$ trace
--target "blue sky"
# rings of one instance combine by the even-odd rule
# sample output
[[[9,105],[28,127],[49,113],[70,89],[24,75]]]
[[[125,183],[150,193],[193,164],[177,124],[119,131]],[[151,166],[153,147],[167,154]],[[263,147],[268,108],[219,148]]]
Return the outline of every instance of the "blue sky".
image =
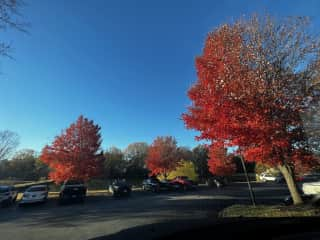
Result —
[[[102,127],[103,148],[114,146],[122,148],[133,142],[142,141],[150,143],[158,135],[174,135],[180,145],[193,147],[197,144],[194,140],[196,132],[185,129],[180,117],[190,103],[186,95],[187,90],[196,79],[194,64],[194,58],[201,53],[206,33],[222,23],[232,21],[243,15],[249,15],[254,12],[271,14],[279,17],[293,15],[306,15],[313,18],[314,30],[320,27],[319,15],[320,1],[257,1],[229,1],[197,0],[125,1],[94,0],[90,1],[78,0],[43,0],[39,1],[25,0],[27,4],[22,10],[25,20],[30,22],[29,34],[13,31],[1,32],[2,38],[12,43],[14,60],[0,59],[2,75],[0,75],[0,129],[7,129],[17,132],[21,139],[20,148],[31,148],[39,151],[81,114],[93,120]]]

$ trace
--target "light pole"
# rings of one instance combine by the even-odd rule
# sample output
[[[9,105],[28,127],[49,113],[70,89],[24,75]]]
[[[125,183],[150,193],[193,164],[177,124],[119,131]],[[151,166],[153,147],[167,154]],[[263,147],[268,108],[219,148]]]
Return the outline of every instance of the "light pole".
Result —
[[[242,165],[245,175],[249,190],[250,194],[250,196],[252,203],[253,206],[256,206],[255,196],[253,191],[252,188],[248,175],[244,161],[243,157],[244,156],[240,155],[240,158]]]

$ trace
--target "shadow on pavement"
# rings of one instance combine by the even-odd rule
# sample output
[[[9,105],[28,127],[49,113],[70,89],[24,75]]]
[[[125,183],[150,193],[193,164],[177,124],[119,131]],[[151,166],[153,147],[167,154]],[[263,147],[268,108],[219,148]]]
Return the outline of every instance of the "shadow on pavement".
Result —
[[[0,209],[0,223],[7,222],[14,222],[19,221],[19,226],[37,226],[54,227],[79,226],[100,221],[110,221],[144,219],[150,218],[167,219],[178,219],[190,217],[200,218],[209,216],[215,219],[219,211],[228,206],[234,204],[250,204],[249,194],[245,184],[237,184],[221,189],[217,189],[201,188],[197,191],[185,192],[165,192],[157,194],[149,192],[133,192],[131,197],[127,198],[115,198],[111,196],[91,196],[87,197],[84,204],[78,203],[59,206],[57,199],[49,199],[47,203],[27,206],[21,208],[17,206],[4,209]],[[261,200],[258,199],[258,204],[269,204],[280,203],[278,197]],[[275,189],[267,193],[273,196],[279,194],[282,190]],[[262,190],[257,196],[267,195]],[[273,186],[266,185],[266,188],[272,188]]]
[[[168,240],[187,239],[203,239],[218,238],[221,236],[222,239],[244,239],[248,240],[253,239],[275,239],[282,240],[289,239],[293,240],[308,239],[320,239],[320,232],[318,228],[320,220],[320,218],[313,217],[315,218],[231,218],[211,220],[212,219],[190,220],[184,220],[170,221],[129,228],[118,232],[117,233],[90,239],[93,240],[117,240],[128,239],[132,240],[141,239],[164,239]]]

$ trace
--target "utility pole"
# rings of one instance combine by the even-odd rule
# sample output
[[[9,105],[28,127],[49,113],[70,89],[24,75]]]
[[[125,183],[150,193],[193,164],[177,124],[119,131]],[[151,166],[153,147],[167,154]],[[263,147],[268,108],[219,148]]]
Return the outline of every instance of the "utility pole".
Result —
[[[252,188],[248,175],[247,170],[245,165],[244,160],[242,155],[240,155],[240,158],[242,165],[245,175],[249,190],[250,194],[251,201],[253,206],[256,206],[255,196],[253,191]]]

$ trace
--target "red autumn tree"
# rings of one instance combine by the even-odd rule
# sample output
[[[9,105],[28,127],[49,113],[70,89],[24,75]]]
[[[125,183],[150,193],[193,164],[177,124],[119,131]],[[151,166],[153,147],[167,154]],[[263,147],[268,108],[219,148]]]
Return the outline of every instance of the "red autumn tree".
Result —
[[[56,137],[52,144],[44,147],[41,154],[40,159],[49,166],[51,170],[49,177],[56,182],[61,182],[68,179],[74,179],[87,180],[91,177],[96,176],[100,173],[103,155],[99,153],[101,142],[100,127],[93,122],[82,116],[80,116],[76,122],[71,124],[70,127],[63,131],[61,135]]]
[[[208,35],[202,56],[196,58],[196,64],[198,80],[190,90],[188,94],[193,104],[183,116],[186,126],[200,131],[198,138],[211,141],[210,149],[212,153],[217,144],[223,143],[225,147],[231,146],[239,148],[238,153],[244,156],[247,161],[253,161],[263,163],[279,168],[286,180],[290,192],[295,204],[303,202],[294,182],[295,166],[299,165],[299,169],[308,170],[312,165],[317,164],[308,143],[304,130],[304,123],[301,118],[307,105],[305,100],[308,95],[308,87],[313,78],[320,74],[315,67],[320,47],[319,39],[309,34],[307,29],[308,23],[305,18],[290,18],[277,22],[270,17],[260,18],[254,16],[250,20],[236,22],[232,25],[223,25]]]
[[[163,137],[157,137],[149,147],[145,161],[147,168],[151,171],[150,175],[157,175],[162,174],[166,178],[169,172],[173,170],[178,166],[179,162],[179,153],[177,147],[177,142],[173,137],[169,136]]]
[[[233,160],[232,156],[227,154],[227,150],[222,143],[219,144],[217,143],[215,144],[209,148],[209,153],[210,159],[209,157],[208,164],[209,170],[213,175],[224,176],[229,176],[235,173],[236,171],[236,166]]]

